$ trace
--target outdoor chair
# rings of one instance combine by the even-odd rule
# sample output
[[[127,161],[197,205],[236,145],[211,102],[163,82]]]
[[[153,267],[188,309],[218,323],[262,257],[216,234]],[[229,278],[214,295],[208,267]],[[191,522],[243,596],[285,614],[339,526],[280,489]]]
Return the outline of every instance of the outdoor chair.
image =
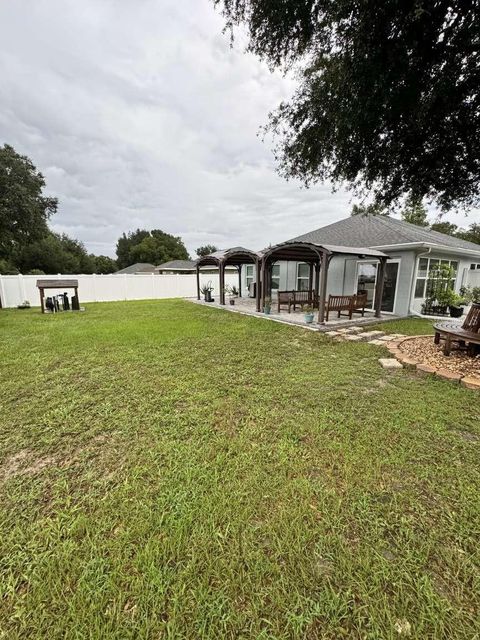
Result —
[[[439,344],[441,340],[445,340],[443,351],[446,356],[450,355],[452,344],[457,343],[459,349],[463,349],[467,351],[469,355],[473,356],[477,348],[476,345],[480,345],[480,303],[473,303],[462,325],[457,322],[447,322],[439,323],[434,325],[435,332],[434,343]]]

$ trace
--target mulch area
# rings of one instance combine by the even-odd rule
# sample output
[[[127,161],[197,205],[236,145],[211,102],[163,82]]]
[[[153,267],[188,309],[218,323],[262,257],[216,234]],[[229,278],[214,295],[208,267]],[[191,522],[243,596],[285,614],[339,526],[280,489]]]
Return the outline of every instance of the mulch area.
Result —
[[[480,377],[480,353],[473,357],[469,356],[463,351],[452,349],[450,356],[444,356],[442,348],[442,343],[439,345],[435,345],[433,336],[423,336],[405,340],[398,345],[399,350],[421,363],[430,365],[438,369],[446,369],[467,376],[475,376]]]

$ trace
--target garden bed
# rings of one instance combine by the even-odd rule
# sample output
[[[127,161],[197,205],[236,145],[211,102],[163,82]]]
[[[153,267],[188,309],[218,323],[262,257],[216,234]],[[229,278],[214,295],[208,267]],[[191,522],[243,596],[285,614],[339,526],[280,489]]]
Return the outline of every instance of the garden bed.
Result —
[[[453,350],[449,356],[443,355],[443,346],[434,344],[433,336],[416,336],[418,337],[408,338],[400,342],[397,348],[404,353],[410,358],[420,363],[429,365],[437,369],[447,370],[465,376],[471,376],[480,377],[480,354],[474,357],[468,356],[465,351]]]

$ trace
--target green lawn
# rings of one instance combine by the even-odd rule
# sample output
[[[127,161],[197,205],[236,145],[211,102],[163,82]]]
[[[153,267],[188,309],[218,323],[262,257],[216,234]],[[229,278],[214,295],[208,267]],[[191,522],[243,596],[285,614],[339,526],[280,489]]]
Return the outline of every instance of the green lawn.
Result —
[[[236,638],[329,639],[464,638],[480,637],[479,502],[480,397],[474,392],[431,378],[419,378],[406,371],[388,375],[377,363],[385,348],[362,343],[335,343],[318,333],[177,301],[149,301],[87,305],[86,313],[42,317],[38,311],[0,310],[0,639],[211,639]]]
[[[372,330],[382,330],[386,333],[391,333],[389,334],[398,333],[408,335],[422,335],[429,334],[433,335],[434,331],[433,327],[434,323],[431,319],[417,318],[404,319],[394,320],[369,326],[368,328]]]

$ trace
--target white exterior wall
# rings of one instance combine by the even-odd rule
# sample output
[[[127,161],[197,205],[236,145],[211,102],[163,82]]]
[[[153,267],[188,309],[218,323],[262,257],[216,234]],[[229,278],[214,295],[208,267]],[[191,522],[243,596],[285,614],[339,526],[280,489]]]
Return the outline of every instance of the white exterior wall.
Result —
[[[10,275],[0,276],[0,297],[3,307],[15,307],[27,299],[32,306],[40,306],[40,295],[36,285],[37,279],[78,279],[78,291],[80,304],[90,302],[153,299],[193,297],[197,295],[195,274],[183,275],[178,274],[166,275],[151,274],[65,275],[58,275],[45,276],[31,275]],[[200,279],[201,285],[211,282],[214,288],[213,293],[214,297],[219,295],[219,279],[218,274],[201,274]],[[225,274],[225,284],[231,286],[238,286],[238,274]],[[46,296],[63,293],[64,289],[46,291]],[[68,290],[69,295],[73,294],[73,290]]]
[[[448,253],[428,253],[424,252],[417,257],[415,268],[415,274],[411,296],[411,310],[420,314],[422,305],[426,298],[414,298],[414,292],[417,276],[419,257],[425,257],[442,260],[453,260],[458,262],[458,266],[457,275],[455,283],[455,292],[459,293],[460,288],[464,285],[469,284],[473,286],[479,286],[471,284],[473,283],[469,280],[471,272],[475,276],[476,272],[469,269],[470,263],[475,261],[470,258]]]
[[[463,283],[468,286],[473,287],[480,287],[480,270],[472,270],[469,268],[467,268],[464,273],[464,278]]]

